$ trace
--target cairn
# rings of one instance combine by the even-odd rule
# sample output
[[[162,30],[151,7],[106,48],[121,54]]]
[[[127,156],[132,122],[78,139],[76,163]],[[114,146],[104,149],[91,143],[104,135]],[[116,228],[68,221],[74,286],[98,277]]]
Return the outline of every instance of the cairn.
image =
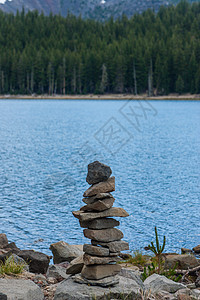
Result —
[[[84,195],[83,202],[86,204],[77,211],[73,212],[74,217],[78,218],[82,228],[86,228],[83,231],[85,237],[91,240],[91,244],[84,244],[83,249],[84,253],[83,260],[84,264],[81,275],[76,275],[74,280],[80,283],[84,283],[92,285],[98,285],[106,287],[115,285],[120,281],[116,275],[121,271],[121,266],[116,262],[120,260],[119,256],[121,251],[130,249],[127,242],[121,240],[123,237],[123,233],[115,227],[120,225],[120,222],[111,217],[127,217],[128,213],[122,208],[112,207],[115,200],[111,193],[111,192],[115,191],[115,177],[111,177],[112,171],[110,167],[99,162],[96,161],[88,165],[88,172],[86,180],[91,186],[84,192],[83,197]]]

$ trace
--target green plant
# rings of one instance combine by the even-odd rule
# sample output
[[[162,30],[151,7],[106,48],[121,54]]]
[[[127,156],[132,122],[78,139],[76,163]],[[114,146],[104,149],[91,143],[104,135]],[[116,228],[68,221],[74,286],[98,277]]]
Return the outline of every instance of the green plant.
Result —
[[[141,251],[137,250],[133,252],[133,256],[131,256],[127,259],[123,261],[119,262],[120,263],[128,263],[132,264],[136,266],[144,266],[147,262],[148,259],[143,255]]]
[[[164,235],[163,242],[162,246],[161,247],[159,241],[158,237],[157,228],[155,225],[155,230],[156,244],[156,248],[153,242],[151,242],[151,245],[148,245],[148,249],[154,253],[156,257],[158,264],[158,274],[160,274],[161,267],[162,261],[162,253],[164,250],[166,242],[166,238]]]
[[[5,262],[0,264],[0,274],[5,275],[3,274],[9,275],[14,274],[18,274],[22,273],[22,272],[24,268],[24,264],[20,263],[16,263],[14,260],[14,258],[9,259],[7,258]]]

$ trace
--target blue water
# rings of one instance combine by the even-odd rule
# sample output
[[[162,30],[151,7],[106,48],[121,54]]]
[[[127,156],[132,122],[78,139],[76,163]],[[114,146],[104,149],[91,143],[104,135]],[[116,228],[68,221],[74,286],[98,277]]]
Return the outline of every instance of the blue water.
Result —
[[[180,251],[181,247],[191,248],[200,243],[200,195],[199,191],[200,155],[200,102],[190,101],[153,101],[149,102],[139,101],[103,101],[83,100],[79,101],[45,100],[0,100],[0,232],[6,233],[10,241],[15,241],[20,248],[33,249],[50,253],[49,244],[62,240],[74,244],[80,244],[88,241],[83,236],[78,220],[73,217],[72,210],[78,210],[83,204],[82,195],[88,186],[85,180],[87,173],[87,164],[95,160],[99,160],[111,166],[113,174],[116,178],[115,205],[125,208],[131,215],[127,218],[122,218],[120,228],[124,233],[124,239],[130,242],[130,250],[141,249],[149,244],[154,238],[154,226],[157,225],[160,238],[166,235],[166,251]]]

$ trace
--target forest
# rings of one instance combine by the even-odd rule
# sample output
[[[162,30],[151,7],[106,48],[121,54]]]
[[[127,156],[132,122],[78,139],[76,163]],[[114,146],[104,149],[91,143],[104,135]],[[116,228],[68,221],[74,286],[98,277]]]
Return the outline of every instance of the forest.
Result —
[[[149,9],[141,14],[135,14],[129,19],[124,15],[116,20],[111,17],[108,21],[102,22],[88,19],[84,20],[80,16],[76,17],[70,14],[65,17],[54,15],[45,16],[36,11],[25,13],[24,10],[16,15],[0,12],[0,94],[83,94],[130,93],[135,94],[148,93],[148,95],[166,95],[170,93],[200,93],[200,2],[189,3],[183,0],[177,6],[161,7],[157,13]]]

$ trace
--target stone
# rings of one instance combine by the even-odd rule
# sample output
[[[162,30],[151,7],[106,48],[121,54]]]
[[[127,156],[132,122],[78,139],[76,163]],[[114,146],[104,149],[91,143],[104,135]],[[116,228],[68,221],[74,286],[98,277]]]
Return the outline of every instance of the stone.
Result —
[[[1,233],[0,236],[0,249],[2,249],[9,246],[7,245],[9,244],[8,241],[6,234]]]
[[[117,275],[120,271],[121,270],[121,266],[117,264],[107,264],[105,265],[94,265],[84,266],[81,273],[82,276],[88,279],[98,280],[99,279],[105,278],[105,277]]]
[[[129,246],[128,242],[122,241],[116,241],[108,243],[101,242],[92,240],[92,245],[102,245],[100,246],[109,248],[110,252],[119,252],[125,250],[129,250]]]
[[[136,281],[138,285],[141,286],[142,289],[144,289],[144,285],[142,280],[141,277],[141,272],[137,271],[139,270],[135,271],[130,269],[125,268],[121,268],[119,275],[120,276],[127,278],[129,278],[135,281],[135,283]]]
[[[94,162],[89,164],[88,167],[88,172],[86,180],[88,183],[89,184],[93,184],[105,181],[109,178],[112,173],[112,171],[110,167],[104,164],[99,162],[100,161],[96,161]]]
[[[183,284],[175,282],[169,279],[164,276],[156,274],[154,274],[150,276],[144,281],[144,284],[145,288],[151,290],[153,293],[161,291],[165,291],[170,293],[174,293],[181,289],[184,289],[185,287]]]
[[[83,202],[87,204],[91,204],[98,200],[106,198],[110,198],[110,197],[114,198],[113,197],[110,193],[98,193],[97,195],[85,198],[82,199]]]
[[[174,268],[175,265],[177,269],[187,270],[188,268],[190,269],[195,267],[199,265],[199,263],[197,259],[192,255],[184,254],[180,255],[167,255],[165,259],[165,263],[164,268],[166,269],[170,269]]]
[[[107,217],[127,217],[130,215],[122,208],[113,207],[109,209],[102,212],[89,212],[77,211],[73,211],[73,215],[81,221],[90,221],[96,219]]]
[[[191,254],[194,252],[190,249],[184,248],[181,248],[181,254]]]
[[[106,181],[97,183],[93,185],[84,192],[83,197],[88,197],[93,196],[99,193],[105,193],[115,191],[115,176],[111,177]]]
[[[56,243],[50,245],[50,250],[52,251],[53,255],[53,260],[54,264],[58,264],[62,262],[68,261],[69,262],[78,257],[84,254],[83,253],[77,246],[75,246],[71,245],[63,241],[60,241]]]
[[[195,283],[196,288],[200,288],[200,275],[199,275],[196,280]]]
[[[83,256],[83,261],[85,265],[95,265],[93,264],[99,265],[104,264],[108,264],[112,262],[116,262],[122,260],[118,257],[114,256],[110,257],[111,256],[105,257],[91,256],[85,253]]]
[[[111,198],[107,198],[100,200],[99,200],[91,204],[83,206],[80,210],[85,211],[103,211],[108,209],[112,207],[115,200],[116,199],[109,197]]]
[[[82,228],[95,229],[106,229],[113,228],[120,225],[120,222],[112,218],[102,218],[98,219],[95,219],[91,221],[79,221],[80,225]]]
[[[33,280],[34,282],[35,283],[41,286],[46,286],[47,284],[47,280],[45,276],[41,274],[39,274],[35,276]]]
[[[13,261],[17,264],[23,265],[23,269],[28,272],[29,272],[29,266],[22,257],[20,257],[13,253],[7,260],[8,262]]]
[[[49,265],[49,267],[46,274],[47,279],[52,278],[56,279],[56,281],[60,281],[64,279],[66,279],[70,276],[66,274],[66,268],[63,267],[58,265]]]
[[[89,284],[82,284],[80,287],[80,284],[75,282],[72,278],[70,278],[58,284],[55,295],[54,300],[65,300],[63,299],[72,300],[89,300],[94,299],[98,300],[107,299],[120,299],[123,293],[124,300],[129,298],[131,294],[132,299],[141,299],[141,294],[140,287],[135,281],[128,278],[124,281],[124,277],[119,276],[119,282],[116,286],[107,288],[106,287],[87,285]]]
[[[121,240],[123,238],[123,234],[120,230],[115,228],[110,228],[112,229],[103,229],[99,230],[85,229],[83,231],[85,237],[90,239],[92,240],[96,240],[102,242],[109,242]]]
[[[7,300],[7,295],[2,293],[0,293],[0,300]]]
[[[81,284],[85,284],[94,286],[109,287],[117,285],[119,282],[119,277],[117,276],[112,276],[108,277],[98,280],[91,280],[84,278],[80,275],[75,275],[73,279],[75,283],[76,282]]]
[[[192,249],[194,252],[198,254],[199,252],[200,254],[200,245],[198,245]]]
[[[79,256],[81,257],[78,257],[71,261],[69,265],[66,270],[66,274],[70,274],[74,275],[80,273],[81,273],[83,266],[84,266],[83,255]]]
[[[31,300],[43,300],[44,296],[41,290],[32,280],[14,279],[8,278],[10,279],[0,279],[0,293],[2,293],[6,295],[8,299]]]
[[[94,246],[90,244],[84,244],[83,249],[84,252],[90,255],[99,256],[109,256],[109,249],[101,247]]]
[[[50,260],[49,256],[46,255],[40,252],[37,252],[33,250],[22,250],[17,253],[18,256],[23,258],[29,266],[29,271],[33,273],[38,273],[45,274],[47,271],[49,264]]]

